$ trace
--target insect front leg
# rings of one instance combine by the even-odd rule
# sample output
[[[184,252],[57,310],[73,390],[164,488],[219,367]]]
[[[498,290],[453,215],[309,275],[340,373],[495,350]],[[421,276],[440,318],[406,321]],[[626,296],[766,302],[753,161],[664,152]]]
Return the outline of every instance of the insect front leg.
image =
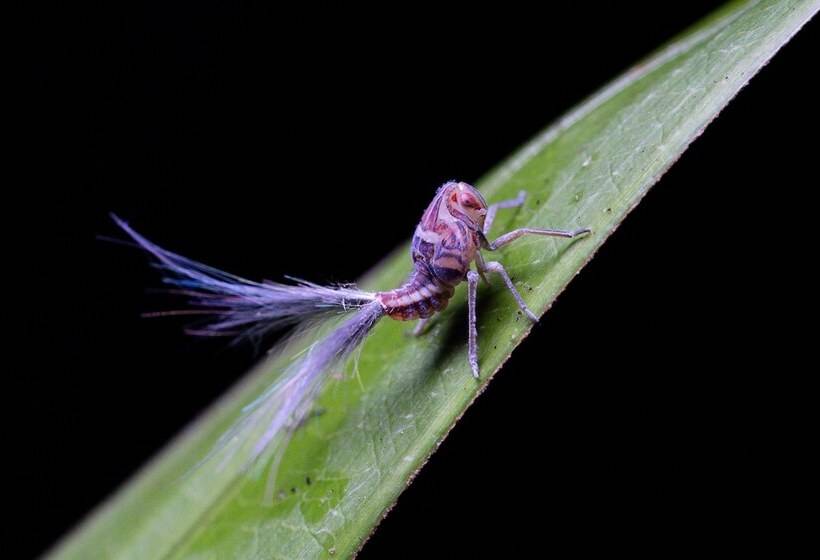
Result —
[[[534,228],[520,228],[512,231],[501,236],[492,242],[488,242],[483,248],[490,251],[494,251],[525,235],[537,235],[568,238],[574,238],[591,232],[590,228],[584,228],[573,230],[565,230]]]
[[[502,278],[506,286],[513,296],[522,312],[533,322],[537,322],[537,316],[529,309],[518,291],[514,285],[508,273],[501,263],[496,261],[493,261],[485,263],[485,271],[497,273]]]
[[[499,209],[512,208],[520,206],[525,202],[527,194],[526,191],[520,191],[518,197],[502,201],[489,206],[485,217],[483,231],[484,235],[488,234],[494,221],[496,214]]]
[[[468,303],[468,360],[472,370],[473,375],[477,380],[479,377],[479,370],[478,361],[476,308],[477,298],[477,287],[480,276],[476,271],[471,270],[467,272],[468,291],[467,295]]]

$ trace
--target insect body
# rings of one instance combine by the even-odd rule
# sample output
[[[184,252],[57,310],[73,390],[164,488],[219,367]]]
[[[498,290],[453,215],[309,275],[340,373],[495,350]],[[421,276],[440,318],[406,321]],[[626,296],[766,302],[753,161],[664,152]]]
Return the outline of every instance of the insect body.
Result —
[[[454,292],[454,287],[464,281],[468,282],[469,331],[468,358],[474,376],[479,377],[475,312],[478,279],[489,271],[500,275],[522,310],[533,321],[538,319],[527,307],[503,266],[498,262],[484,262],[479,249],[493,251],[526,234],[573,237],[590,232],[585,228],[572,231],[528,228],[512,231],[490,244],[486,237],[498,209],[518,206],[524,203],[525,193],[521,192],[518,198],[488,206],[480,192],[469,184],[461,182],[448,182],[441,187],[428,207],[416,229],[412,244],[413,272],[405,285],[392,291],[376,293],[376,297],[390,317],[399,320],[422,319],[415,331],[420,334],[427,319],[434,313],[444,308]],[[477,270],[473,271],[469,268],[475,260]]]
[[[442,186],[428,207],[416,229],[411,248],[414,270],[406,285],[392,291],[378,293],[377,297],[390,317],[400,320],[427,319],[434,313],[443,309],[453,295],[455,286],[463,281],[480,243],[476,227],[477,219],[482,223],[487,207],[478,191],[465,183],[453,183]],[[465,213],[469,209],[474,218]]]
[[[405,284],[393,290],[374,293],[361,291],[351,287],[325,286],[299,281],[293,284],[255,282],[222,272],[160,248],[143,237],[118,218],[113,218],[137,244],[151,253],[168,273],[165,281],[180,288],[191,297],[192,315],[209,315],[213,318],[196,332],[208,334],[233,334],[263,330],[325,314],[356,311],[353,316],[316,344],[259,398],[245,409],[245,414],[223,438],[223,445],[236,440],[235,435],[248,425],[264,426],[263,434],[250,451],[248,465],[277,441],[286,441],[290,426],[297,426],[304,420],[332,365],[341,361],[360,344],[383,315],[401,321],[419,319],[414,333],[420,334],[429,318],[446,307],[457,285],[466,280],[468,299],[468,359],[473,375],[479,377],[476,313],[477,283],[490,272],[499,275],[521,309],[533,322],[538,319],[527,306],[501,263],[496,261],[484,262],[481,250],[492,252],[525,235],[553,236],[571,238],[588,233],[590,229],[562,230],[535,228],[516,229],[489,242],[487,236],[498,210],[523,205],[525,198],[524,191],[516,198],[488,205],[479,191],[466,183],[452,181],[440,187],[416,228],[411,250],[414,268]],[[281,452],[283,445],[275,446]]]

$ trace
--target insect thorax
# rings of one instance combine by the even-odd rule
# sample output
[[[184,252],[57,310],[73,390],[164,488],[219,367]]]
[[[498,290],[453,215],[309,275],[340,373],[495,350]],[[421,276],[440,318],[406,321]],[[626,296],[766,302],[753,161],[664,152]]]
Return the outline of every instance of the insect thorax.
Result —
[[[477,250],[478,240],[477,234],[461,220],[442,210],[440,197],[436,197],[427,210],[417,228],[413,239],[411,251],[414,264],[414,271],[406,283],[398,289],[376,295],[388,315],[395,319],[406,320],[428,317],[444,308],[452,296],[455,286],[464,280]]]
[[[427,267],[436,280],[453,287],[463,281],[479,246],[478,234],[474,225],[462,214],[447,204],[446,197],[448,193],[446,189],[442,189],[428,207],[416,229],[412,244],[412,256],[414,263],[421,263]]]

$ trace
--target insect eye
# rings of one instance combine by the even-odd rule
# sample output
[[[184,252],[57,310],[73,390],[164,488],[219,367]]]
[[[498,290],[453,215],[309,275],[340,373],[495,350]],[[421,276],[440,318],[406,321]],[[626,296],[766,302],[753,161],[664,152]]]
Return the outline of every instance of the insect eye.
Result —
[[[461,202],[464,207],[475,209],[479,208],[478,201],[473,196],[469,195],[464,195]]]

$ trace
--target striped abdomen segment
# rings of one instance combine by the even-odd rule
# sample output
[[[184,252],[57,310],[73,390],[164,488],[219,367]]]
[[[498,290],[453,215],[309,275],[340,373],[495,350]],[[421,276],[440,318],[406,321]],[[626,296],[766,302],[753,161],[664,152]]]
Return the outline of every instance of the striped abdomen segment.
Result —
[[[401,287],[390,291],[376,293],[376,298],[382,305],[387,315],[396,320],[410,320],[429,317],[435,313],[445,308],[453,294],[454,288],[440,283],[430,277],[425,271],[417,269],[411,276],[407,283]]]

